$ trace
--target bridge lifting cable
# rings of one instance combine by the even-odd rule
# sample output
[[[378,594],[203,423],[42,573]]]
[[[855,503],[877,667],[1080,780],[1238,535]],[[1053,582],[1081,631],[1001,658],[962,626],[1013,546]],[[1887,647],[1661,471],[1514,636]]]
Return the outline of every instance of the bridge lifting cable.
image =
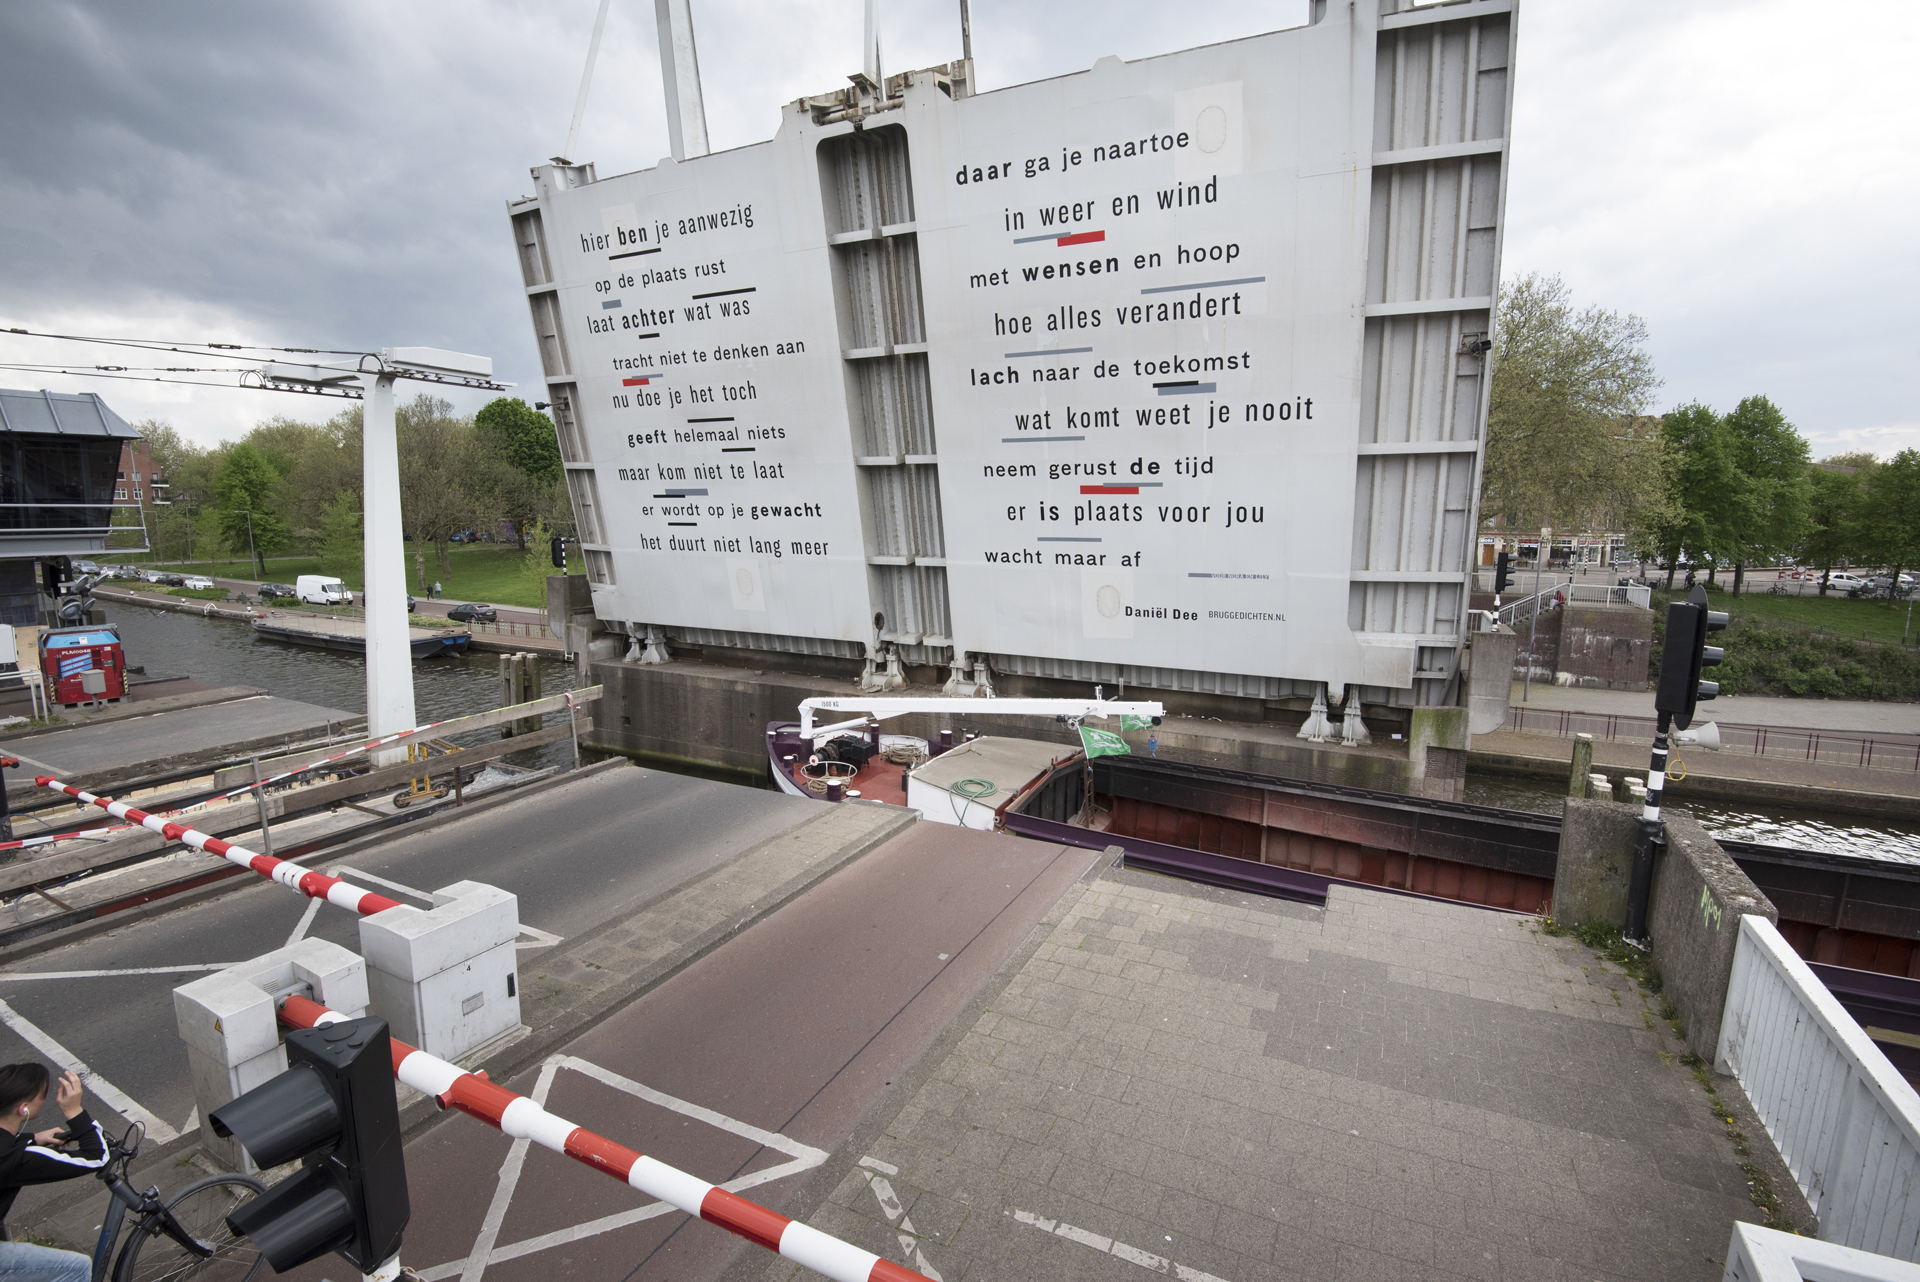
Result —
[[[529,1140],[624,1182],[631,1187],[840,1282],[928,1282],[925,1276],[800,1223],[589,1131],[551,1113],[533,1100],[504,1088],[485,1078],[395,1039],[392,1043],[393,1072],[398,1081],[434,1098],[441,1107],[459,1110],[514,1138]],[[291,1028],[310,1028],[343,1021],[346,1017],[308,998],[289,995],[279,1006],[279,1022]]]
[[[36,776],[35,784],[57,791],[162,835],[166,840],[179,842],[219,857],[312,897],[368,916],[402,905],[397,901],[353,886],[342,880],[274,857],[260,854],[208,834],[127,805],[83,791],[47,776]]]

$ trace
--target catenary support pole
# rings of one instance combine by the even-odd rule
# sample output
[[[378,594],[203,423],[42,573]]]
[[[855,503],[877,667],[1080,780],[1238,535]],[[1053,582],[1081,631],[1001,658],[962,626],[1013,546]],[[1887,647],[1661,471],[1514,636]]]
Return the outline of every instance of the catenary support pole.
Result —
[[[690,6],[690,0],[655,0],[657,30],[672,155],[676,162],[707,155],[710,149]]]
[[[416,725],[412,664],[406,605],[405,565],[397,453],[394,375],[369,373],[362,376],[364,389],[363,476],[364,590],[368,732],[376,738]],[[375,766],[398,764],[402,754],[390,749],[372,755]]]
[[[1656,845],[1662,835],[1661,802],[1669,755],[1669,734],[1672,717],[1669,712],[1660,712],[1652,751],[1642,818],[1635,846],[1635,855],[1629,894],[1628,913],[1625,936],[1633,940],[1646,940],[1648,932],[1647,922]]]
[[[540,1104],[397,1039],[392,1040],[393,1071],[398,1081],[434,1098],[442,1107],[459,1110],[515,1138],[523,1138],[611,1176],[638,1190],[840,1282],[928,1282],[923,1275],[888,1261],[595,1134],[547,1111]],[[291,995],[278,1007],[281,1024],[294,1028],[311,1028],[347,1018],[309,999]]]

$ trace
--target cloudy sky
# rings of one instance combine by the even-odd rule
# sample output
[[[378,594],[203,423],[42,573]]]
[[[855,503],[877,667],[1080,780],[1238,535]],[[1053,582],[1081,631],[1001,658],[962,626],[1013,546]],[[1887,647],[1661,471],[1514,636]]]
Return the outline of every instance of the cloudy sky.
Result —
[[[473,0],[103,3],[33,0],[0,7],[0,325],[69,333],[348,348],[427,344],[494,356],[497,374],[536,399],[538,370],[503,203],[530,190],[527,167],[563,150],[596,0]],[[1559,272],[1582,302],[1645,316],[1663,386],[1659,409],[1698,398],[1723,410],[1754,391],[1772,396],[1821,454],[1918,446],[1915,208],[1920,207],[1920,115],[1903,80],[1920,55],[1920,11],[1905,0],[1854,0],[1827,12],[1798,0],[1526,0],[1522,17],[1504,274]],[[1084,69],[1105,54],[1134,58],[1302,23],[1306,1],[973,0],[974,49],[983,89]],[[711,132],[716,149],[770,137],[782,102],[838,86],[859,61],[859,0],[692,0]],[[667,149],[651,3],[614,0],[576,155],[608,175],[649,166]],[[338,403],[224,388],[156,385],[0,371],[0,385],[100,391],[126,418],[163,417],[204,443],[234,436],[269,414],[321,418]],[[881,0],[887,69],[942,63],[959,55],[958,0]],[[0,334],[0,361],[164,362]]]

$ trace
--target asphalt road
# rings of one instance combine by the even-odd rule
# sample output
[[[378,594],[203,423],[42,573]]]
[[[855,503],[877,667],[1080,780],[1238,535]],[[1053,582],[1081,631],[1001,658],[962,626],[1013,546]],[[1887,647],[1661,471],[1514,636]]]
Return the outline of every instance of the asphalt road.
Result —
[[[356,719],[353,713],[268,695],[200,707],[172,709],[160,716],[123,718],[99,724],[59,730],[18,741],[13,751],[29,769],[23,775],[41,772],[80,778],[108,770],[148,766],[159,771],[168,761],[232,744],[280,734],[297,741],[324,735],[333,726]]]
[[[950,1027],[1099,853],[922,822],[844,869],[567,1045],[540,1067],[505,1084],[583,1126],[776,1210],[850,1135]],[[753,1247],[723,1230],[662,1207],[615,1180],[542,1148],[524,1148],[477,1121],[453,1113],[407,1147],[412,1217],[401,1256],[429,1281],[485,1275],[489,1282],[531,1282],[558,1277],[708,1282]],[[287,1275],[302,1280],[340,1276],[341,1263],[328,1257]]]
[[[428,906],[394,885],[427,892],[463,879],[480,880],[518,895],[524,959],[551,945],[545,936],[568,938],[635,908],[813,815],[816,802],[624,766],[561,782],[521,799],[415,831],[405,830],[341,861],[361,873],[357,884]],[[357,916],[266,881],[0,968],[0,1062],[56,1059],[34,1031],[76,1056],[139,1109],[179,1132],[193,1119],[193,1100],[185,1048],[177,1035],[171,990],[214,969],[277,949],[305,935],[326,938],[358,951]],[[103,1122],[130,1115],[126,1101],[110,1102],[95,1091],[87,1104]],[[31,1212],[31,1190],[22,1199],[21,1212]]]

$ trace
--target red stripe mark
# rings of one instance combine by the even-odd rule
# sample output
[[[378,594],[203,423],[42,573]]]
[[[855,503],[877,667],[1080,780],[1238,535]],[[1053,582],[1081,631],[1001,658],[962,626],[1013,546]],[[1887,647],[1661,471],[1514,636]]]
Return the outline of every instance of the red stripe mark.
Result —
[[[869,1272],[869,1282],[925,1282],[924,1275],[915,1272],[884,1258],[879,1258]]]
[[[650,379],[647,378],[630,378],[622,380],[622,386],[628,387],[649,385]]]
[[[641,1155],[633,1150],[584,1129],[576,1128],[565,1140],[565,1154],[583,1164],[610,1175],[624,1182],[628,1182],[633,1167]]]
[[[1100,230],[1059,237],[1056,244],[1062,247],[1104,241],[1105,236],[1104,230]]]
[[[716,1186],[706,1194],[701,1204],[701,1218],[729,1230],[778,1254],[781,1235],[792,1221],[788,1218],[744,1199]]]
[[[1080,494],[1103,495],[1137,495],[1140,487],[1134,486],[1118,486],[1084,485],[1080,487]]]

